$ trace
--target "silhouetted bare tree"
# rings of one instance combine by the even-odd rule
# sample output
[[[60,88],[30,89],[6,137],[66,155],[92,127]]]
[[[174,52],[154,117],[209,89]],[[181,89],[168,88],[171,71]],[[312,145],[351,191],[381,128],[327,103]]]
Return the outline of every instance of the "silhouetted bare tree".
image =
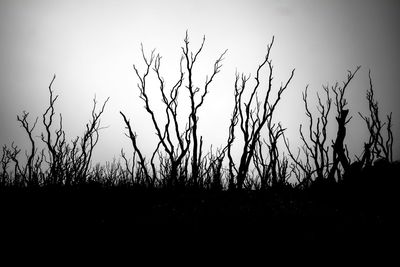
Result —
[[[200,144],[202,143],[199,139],[197,131],[198,129],[198,118],[197,114],[199,109],[202,105],[207,94],[209,89],[209,86],[212,82],[216,74],[220,72],[222,60],[227,51],[226,49],[215,62],[213,71],[211,75],[206,77],[203,91],[201,94],[201,89],[193,84],[193,68],[198,56],[202,50],[205,42],[205,35],[203,38],[202,44],[196,53],[190,52],[189,47],[189,41],[188,34],[186,31],[186,35],[184,41],[185,45],[182,49],[183,53],[186,63],[186,67],[188,79],[188,85],[186,86],[189,91],[191,111],[190,116],[192,127],[192,142],[193,144],[191,153],[192,155],[192,162],[191,166],[192,172],[192,177],[194,185],[197,185],[201,161],[201,153],[202,153]],[[200,100],[196,101],[196,95],[200,93]]]
[[[222,149],[217,149],[214,153],[211,146],[209,153],[203,158],[203,163],[201,168],[202,172],[201,175],[205,179],[200,179],[201,185],[200,183],[200,188],[205,188],[213,190],[222,190],[224,186],[222,180],[223,182],[223,163],[225,156],[226,152],[226,148]]]
[[[149,181],[151,180],[150,174],[149,176],[144,156],[142,155],[141,151],[138,147],[136,139],[137,138],[137,134],[133,132],[129,121],[121,111],[120,113],[123,118],[125,123],[128,130],[128,134],[126,134],[130,139],[132,143],[132,145],[134,149],[134,155],[133,159],[134,163],[133,164],[132,171],[130,171],[131,167],[128,167],[128,161],[123,151],[121,151],[121,155],[125,161],[126,167],[126,169],[131,172],[130,173],[132,176],[141,177],[144,175],[148,182]],[[135,158],[136,154],[137,154],[139,158],[140,170],[138,175],[137,176],[134,172]]]
[[[335,173],[338,173],[338,179],[341,179],[341,172],[338,172],[338,167],[340,162],[343,169],[343,173],[347,171],[349,167],[351,162],[349,157],[347,148],[344,143],[346,135],[346,125],[348,124],[352,117],[348,118],[349,111],[346,107],[348,103],[344,95],[347,88],[349,84],[356,74],[360,68],[359,65],[354,72],[348,71],[347,80],[344,82],[342,87],[338,86],[338,82],[332,88],[332,90],[335,95],[336,117],[337,124],[337,128],[338,128],[335,141],[332,141],[333,155],[333,159],[332,166],[329,171],[328,178],[330,181],[334,181],[335,177]]]
[[[141,46],[141,51],[146,67],[144,74],[142,76],[134,64],[134,69],[140,81],[137,85],[140,91],[140,98],[144,101],[146,111],[149,113],[159,141],[151,159],[151,165],[154,166],[153,159],[161,144],[168,155],[171,165],[171,173],[169,173],[169,181],[170,185],[175,184],[178,174],[178,170],[183,160],[189,149],[191,125],[187,125],[183,132],[179,129],[178,118],[177,119],[178,93],[180,88],[181,88],[184,77],[184,73],[182,69],[182,64],[183,58],[181,58],[180,65],[180,76],[178,80],[167,95],[165,91],[165,83],[160,74],[161,55],[155,56],[154,49],[151,53],[150,58],[147,58],[144,51],[143,46]],[[153,64],[154,63],[153,69],[156,73],[160,84],[160,89],[162,96],[162,100],[165,105],[167,119],[163,131],[150,104],[150,101],[147,93],[146,82],[147,77]],[[144,172],[148,175],[146,167],[145,159],[136,144],[136,134],[133,133],[129,122],[123,112],[120,112],[129,131],[129,137],[131,140],[135,150],[138,154],[140,159],[140,163]],[[175,134],[179,144],[176,147],[171,140],[171,134]],[[171,119],[174,124],[173,130],[170,129]],[[156,173],[153,170],[153,175]]]
[[[257,146],[254,155],[253,160],[255,168],[260,179],[260,185],[262,190],[265,190],[268,186],[274,187],[285,184],[290,176],[290,172],[288,172],[288,158],[283,154],[281,159],[280,152],[278,148],[278,142],[281,136],[282,137],[285,130],[280,123],[274,125],[270,120],[266,123],[268,134],[268,139],[261,139],[261,135],[257,141]],[[266,148],[266,154],[265,152],[263,148]]]
[[[12,184],[18,186],[22,185],[23,186],[24,181],[21,181],[24,172],[21,168],[18,156],[21,151],[16,145],[15,145],[13,141],[10,148],[6,146],[3,147],[2,166],[2,185]],[[13,173],[8,174],[8,164],[11,162],[15,163],[14,164],[14,168]]]
[[[168,176],[169,185],[176,184],[180,170],[185,159],[190,153],[192,157],[191,172],[193,184],[197,186],[202,156],[202,137],[198,137],[198,110],[203,105],[205,98],[209,91],[209,87],[215,76],[220,70],[222,61],[226,51],[221,54],[219,58],[215,61],[213,72],[209,78],[207,75],[203,90],[193,84],[193,68],[199,55],[203,48],[205,40],[205,37],[200,47],[195,53],[190,51],[188,34],[186,34],[184,41],[185,45],[182,49],[183,53],[180,62],[180,71],[178,81],[167,91],[164,79],[161,74],[160,67],[162,58],[159,54],[155,55],[155,50],[152,51],[149,57],[146,56],[142,45],[141,48],[142,56],[146,66],[143,74],[140,74],[135,65],[133,66],[136,74],[139,79],[138,87],[140,92],[140,98],[144,101],[146,111],[149,113],[159,141],[157,147],[153,153],[150,163],[153,169],[153,176],[156,175],[154,164],[154,156],[158,153],[157,151],[161,145],[168,156],[170,172]],[[161,124],[157,118],[150,103],[147,91],[146,82],[149,73],[152,66],[158,80],[163,103],[165,106],[166,122],[162,128]],[[188,83],[186,86],[189,92],[191,110],[184,130],[181,130],[178,121],[178,96],[184,80],[185,74],[183,68],[184,62],[186,67]],[[129,130],[129,122],[121,111],[121,113]],[[129,136],[134,144],[136,137],[134,134]],[[145,168],[145,160],[141,161],[142,168]],[[173,138],[176,138],[178,144],[174,144]],[[191,141],[193,144],[192,149],[189,153]],[[134,146],[134,150],[139,152],[138,148]],[[200,99],[196,99],[198,94],[200,94]]]
[[[34,178],[36,178],[33,171],[34,170],[33,161],[35,156],[36,150],[36,145],[32,135],[32,133],[37,123],[38,119],[37,117],[32,127],[29,126],[28,117],[29,115],[30,114],[24,111],[21,117],[17,115],[17,119],[21,124],[28,136],[31,145],[31,149],[30,154],[26,153],[27,158],[27,162],[23,172],[22,175],[26,183],[31,184],[37,184],[38,181]]]
[[[254,79],[256,83],[247,102],[243,98],[243,94],[250,76],[236,73],[235,86],[235,103],[230,124],[228,142],[227,146],[229,162],[230,182],[228,187],[241,190],[245,181],[260,137],[261,131],[267,122],[270,121],[277,105],[279,103],[282,94],[288,86],[294,75],[294,68],[291,72],[290,76],[286,82],[280,86],[275,100],[271,101],[270,95],[273,88],[272,84],[273,76],[273,66],[270,57],[270,53],[274,42],[274,37],[271,42],[267,47],[267,53],[264,60],[257,69],[256,75]],[[239,167],[236,166],[231,155],[231,147],[235,138],[235,126],[239,123],[244,143],[240,160]],[[258,100],[258,92],[260,85],[260,71],[267,65],[269,72],[268,83],[264,100]],[[236,183],[234,183],[234,175],[236,178]]]
[[[303,100],[307,117],[309,121],[308,138],[304,135],[302,124],[300,126],[299,131],[302,142],[303,159],[301,159],[300,150],[297,156],[292,153],[289,146],[288,140],[284,140],[292,162],[292,170],[301,170],[304,172],[303,181],[308,183],[312,180],[314,175],[314,180],[322,180],[326,178],[330,181],[335,181],[335,174],[338,174],[338,180],[342,172],[339,171],[339,162],[343,169],[347,169],[350,164],[344,143],[346,132],[346,126],[351,118],[347,118],[349,111],[346,107],[347,103],[345,96],[345,91],[353,78],[360,68],[359,65],[355,71],[348,71],[347,78],[340,87],[339,82],[330,88],[327,86],[322,86],[325,93],[325,103],[317,92],[318,103],[317,108],[318,112],[318,116],[313,116],[309,108],[307,99],[308,93],[308,85],[303,94]],[[338,129],[335,141],[332,140],[332,148],[333,159],[330,159],[329,154],[330,147],[326,144],[327,140],[327,135],[329,116],[331,110],[332,100],[331,92],[335,94],[334,103],[336,107],[336,120],[338,125]],[[297,177],[300,177],[296,171]]]
[[[382,159],[391,162],[393,161],[393,143],[392,120],[392,112],[387,117],[387,122],[382,122],[379,113],[378,101],[376,101],[374,94],[372,79],[371,75],[371,71],[369,71],[369,89],[366,94],[367,101],[369,110],[369,116],[364,115],[360,113],[359,114],[365,122],[369,132],[369,139],[364,145],[364,154],[361,162],[367,166],[371,166],[375,159]],[[386,138],[382,132],[386,125]]]
[[[11,158],[9,156],[9,150],[7,146],[5,145],[4,144],[2,148],[1,167],[1,185],[5,186],[6,185],[9,183],[10,176],[8,170],[8,168],[11,162]]]
[[[14,184],[33,186],[48,184],[62,185],[87,182],[89,178],[88,174],[90,167],[94,148],[99,140],[100,118],[104,111],[108,98],[104,103],[98,112],[96,109],[97,103],[95,97],[93,100],[93,108],[91,114],[91,120],[87,124],[82,137],[77,137],[69,144],[66,140],[62,122],[62,115],[59,116],[59,127],[53,131],[55,110],[54,105],[59,95],[54,96],[52,88],[56,76],[54,75],[48,88],[49,92],[49,105],[42,116],[42,120],[44,127],[44,132],[41,133],[40,138],[46,147],[37,154],[38,146],[36,143],[33,132],[37,124],[38,118],[34,121],[32,127],[28,121],[29,113],[24,111],[21,116],[16,116],[18,120],[28,136],[31,147],[30,151],[25,153],[27,160],[25,164],[21,163],[18,157],[21,150],[12,142],[11,148],[3,147],[2,164],[2,175],[3,185],[8,177],[7,168],[11,161],[14,162]]]
[[[99,111],[96,111],[97,103],[96,98],[93,99],[93,107],[91,113],[91,119],[86,125],[83,136],[78,136],[68,144],[65,137],[65,131],[63,130],[62,115],[59,113],[59,127],[53,133],[51,129],[53,125],[54,121],[55,110],[54,105],[59,96],[54,94],[52,86],[56,77],[55,74],[48,88],[49,92],[49,106],[43,114],[43,124],[46,132],[41,134],[41,138],[48,150],[49,158],[47,162],[50,168],[50,183],[55,184],[61,184],[82,183],[86,181],[88,172],[91,162],[93,151],[99,139],[99,130],[101,129],[100,118],[103,113],[109,98],[106,99]]]

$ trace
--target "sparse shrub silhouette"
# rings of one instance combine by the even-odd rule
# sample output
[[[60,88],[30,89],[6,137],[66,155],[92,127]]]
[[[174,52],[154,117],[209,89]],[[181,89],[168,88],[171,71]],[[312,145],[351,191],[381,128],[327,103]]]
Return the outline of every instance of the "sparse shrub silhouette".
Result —
[[[45,130],[41,133],[40,138],[45,147],[38,153],[37,143],[33,136],[33,132],[38,122],[38,116],[31,127],[28,119],[30,114],[24,111],[21,116],[16,117],[27,134],[30,142],[31,147],[30,152],[26,154],[27,158],[25,165],[21,166],[19,155],[21,151],[13,142],[10,149],[6,146],[3,147],[2,163],[2,169],[3,185],[12,185],[32,187],[35,186],[47,186],[51,185],[60,186],[65,186],[83,184],[89,182],[92,176],[90,168],[94,149],[99,139],[99,131],[101,130],[100,119],[104,111],[108,98],[103,104],[99,111],[96,111],[97,101],[93,98],[93,108],[91,114],[91,120],[86,124],[84,134],[80,137],[78,136],[70,142],[66,141],[65,132],[63,129],[62,117],[59,113],[59,125],[57,129],[53,131],[52,128],[55,122],[55,103],[59,95],[54,96],[54,92],[52,86],[56,78],[54,75],[48,88],[49,92],[49,105],[42,116],[42,122]],[[9,172],[9,165],[10,161],[14,162],[14,168],[13,173]]]
[[[314,182],[321,182],[326,181],[330,183],[334,183],[340,181],[343,175],[349,168],[351,161],[348,154],[347,147],[345,144],[346,130],[346,126],[352,118],[348,118],[349,113],[349,109],[346,108],[347,104],[345,93],[350,83],[360,68],[360,66],[354,71],[348,71],[347,79],[340,86],[338,82],[330,88],[327,86],[323,86],[325,97],[325,103],[317,92],[318,104],[317,108],[319,113],[316,117],[310,110],[307,98],[308,94],[308,85],[303,94],[303,98],[306,114],[309,120],[308,135],[308,139],[304,134],[302,124],[300,125],[299,132],[303,144],[296,157],[292,152],[289,146],[289,141],[285,138],[285,144],[292,162],[292,170],[300,186],[304,184],[309,185]],[[337,132],[335,140],[332,140],[332,146],[326,144],[328,136],[327,135],[329,119],[328,118],[332,105],[332,101],[336,109]],[[300,151],[303,152],[303,157],[300,157]],[[332,148],[332,157],[329,155]],[[332,100],[332,92],[335,96]]]
[[[272,82],[273,76],[273,66],[270,58],[270,54],[274,41],[274,37],[267,48],[267,53],[264,60],[258,67],[254,78],[256,83],[247,102],[243,98],[243,94],[250,77],[243,74],[236,73],[235,86],[235,101],[229,131],[227,146],[229,162],[229,189],[241,189],[247,178],[250,166],[255,156],[255,163],[261,179],[261,187],[265,189],[268,177],[272,177],[272,184],[276,185],[278,180],[277,171],[279,159],[277,154],[276,143],[284,131],[279,123],[277,126],[272,123],[273,114],[281,96],[288,86],[294,75],[294,68],[288,79],[279,89],[275,101],[271,102],[270,95],[273,88]],[[231,154],[231,148],[235,138],[235,129],[238,123],[244,139],[243,150],[238,168],[236,167]],[[269,139],[270,163],[265,165],[262,155],[261,149],[262,143],[260,140],[261,131],[266,124],[269,131]],[[258,100],[258,94],[260,83],[260,70],[267,65],[269,71],[268,80],[268,87],[267,87],[264,100]],[[260,165],[267,166],[262,172],[260,169]],[[260,153],[256,153],[257,149]]]
[[[378,102],[375,100],[371,74],[371,71],[369,71],[369,81],[370,87],[366,94],[366,98],[368,103],[369,111],[369,115],[368,117],[359,113],[362,118],[365,122],[368,129],[370,135],[368,141],[364,145],[365,150],[363,156],[362,161],[366,166],[370,166],[375,159],[380,159],[385,160],[389,162],[393,162],[393,144],[392,121],[392,112],[387,117],[387,122],[383,124],[379,115],[379,111]],[[382,131],[386,125],[386,140],[384,139]]]
[[[134,64],[134,70],[140,82],[137,85],[140,92],[140,98],[144,101],[146,111],[149,113],[159,141],[154,151],[150,160],[150,164],[152,171],[151,176],[147,168],[147,163],[137,144],[137,136],[132,130],[130,123],[123,112],[120,112],[123,118],[129,133],[127,136],[131,139],[134,151],[139,156],[140,168],[148,180],[160,180],[156,170],[154,160],[158,153],[161,169],[160,173],[162,184],[168,187],[173,187],[191,184],[196,187],[199,185],[199,180],[201,173],[203,157],[202,147],[203,141],[201,136],[199,137],[197,132],[199,119],[197,114],[199,109],[203,104],[211,83],[220,70],[222,61],[226,51],[221,54],[219,58],[215,61],[213,72],[208,78],[208,75],[202,90],[193,84],[193,68],[203,48],[205,41],[205,36],[198,51],[192,52],[189,47],[189,38],[187,32],[182,49],[182,56],[180,62],[180,74],[177,82],[168,90],[160,70],[161,64],[161,55],[155,53],[154,49],[147,58],[142,45],[141,50],[144,62],[146,66],[142,76]],[[150,103],[147,91],[146,83],[150,70],[154,70],[160,85],[160,92],[162,96],[162,101],[165,106],[165,112],[167,120],[163,128],[156,117],[156,115]],[[185,77],[187,77],[187,85],[185,86],[189,92],[190,106],[190,113],[184,130],[181,130],[178,120],[178,114],[177,112],[179,92],[184,83]],[[189,176],[188,167],[189,160],[191,167]],[[200,95],[200,100],[195,101],[198,94]],[[164,153],[159,151],[160,147],[164,149]],[[176,144],[174,144],[174,138],[176,138]]]

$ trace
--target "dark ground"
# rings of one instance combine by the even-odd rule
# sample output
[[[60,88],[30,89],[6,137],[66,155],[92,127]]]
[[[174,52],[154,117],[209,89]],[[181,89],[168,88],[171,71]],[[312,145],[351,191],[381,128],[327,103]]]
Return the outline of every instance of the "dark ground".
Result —
[[[77,187],[0,187],[0,259],[11,252],[21,255],[33,250],[35,255],[58,255],[63,259],[80,253],[86,255],[90,249],[99,260],[113,251],[120,255],[128,255],[132,258],[151,254],[148,259],[159,259],[161,254],[173,259],[186,255],[193,259],[217,257],[234,259],[239,258],[251,259],[257,257],[267,261],[277,253],[285,255],[282,259],[291,258],[307,260],[318,255],[328,255],[323,263],[346,256],[357,255],[353,258],[368,260],[373,256],[381,260],[393,258],[398,262],[399,246],[399,163],[385,168],[375,167],[346,178],[341,184],[315,183],[308,189],[294,189],[288,186],[261,191],[224,191],[186,190],[176,191],[157,189],[141,189],[129,187],[106,187],[99,185],[88,185]]]
[[[377,249],[386,246],[393,248],[398,247],[398,198],[397,188],[361,187],[357,189],[346,186],[333,185],[315,187],[301,191],[288,188],[257,192],[215,192],[195,191],[175,192],[163,190],[135,190],[131,188],[105,188],[93,186],[87,186],[79,188],[3,188],[0,192],[1,213],[0,224],[2,245],[17,249],[34,247],[44,243],[46,247],[55,248],[60,244],[70,244],[69,249],[88,246],[101,246],[104,250],[124,244],[149,251],[176,250],[176,252],[188,250],[194,253],[214,253],[220,248],[233,252],[245,249],[252,251],[251,247],[268,252],[269,248],[285,251],[307,250],[312,251],[332,248],[336,251],[350,251],[356,248]]]

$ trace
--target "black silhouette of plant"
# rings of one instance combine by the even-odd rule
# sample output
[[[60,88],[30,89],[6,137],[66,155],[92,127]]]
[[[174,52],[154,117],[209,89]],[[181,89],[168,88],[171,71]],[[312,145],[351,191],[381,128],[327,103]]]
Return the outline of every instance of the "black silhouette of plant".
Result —
[[[139,79],[138,87],[140,92],[140,98],[144,101],[146,110],[150,116],[159,141],[150,160],[150,164],[152,169],[152,178],[147,169],[145,157],[141,153],[136,141],[137,137],[124,113],[120,112],[123,118],[129,133],[128,137],[131,139],[134,150],[138,155],[140,167],[142,171],[148,180],[158,179],[154,159],[158,153],[162,168],[169,170],[161,173],[168,187],[175,187],[187,174],[187,165],[188,157],[191,157],[191,182],[194,186],[198,186],[202,157],[202,137],[199,138],[197,130],[199,118],[197,114],[199,109],[203,104],[211,83],[216,75],[220,70],[222,61],[226,51],[221,54],[219,58],[215,61],[213,71],[211,75],[206,77],[204,88],[196,87],[193,83],[193,68],[199,55],[203,48],[205,41],[205,36],[200,47],[194,54],[189,48],[189,40],[187,32],[184,41],[185,45],[182,48],[182,56],[180,60],[180,71],[178,81],[168,90],[161,74],[161,56],[153,50],[149,57],[146,56],[142,44],[141,49],[144,62],[146,66],[143,74],[140,74],[136,66],[133,66],[136,74]],[[162,126],[153,110],[148,96],[146,82],[151,68],[155,73],[158,80],[162,101],[165,106],[166,124]],[[178,121],[178,95],[184,83],[185,77],[187,77],[187,83],[186,88],[189,92],[190,108],[190,112],[187,123],[183,131]],[[164,149],[167,159],[159,152],[160,146]],[[173,142],[174,137],[177,141],[177,144]],[[198,101],[197,95],[201,95]],[[189,149],[192,143],[192,150]]]
[[[364,145],[364,153],[361,162],[367,166],[371,166],[375,159],[379,159],[384,160],[389,162],[393,162],[393,143],[392,120],[392,113],[386,116],[388,122],[382,122],[379,113],[379,108],[378,103],[375,98],[371,74],[371,71],[369,71],[369,81],[370,87],[366,94],[367,101],[369,110],[369,115],[364,115],[360,113],[359,114],[366,124],[367,128],[369,132],[369,139]],[[386,138],[384,138],[384,134],[382,132],[386,125]]]
[[[322,181],[326,179],[330,182],[334,182],[340,179],[345,171],[347,170],[350,164],[347,149],[344,142],[346,135],[346,126],[352,118],[348,118],[349,110],[346,108],[347,102],[345,95],[346,90],[360,67],[357,67],[355,71],[348,71],[347,80],[340,86],[338,82],[330,88],[327,86],[323,86],[325,97],[325,103],[317,92],[318,103],[317,107],[318,115],[316,116],[310,111],[307,98],[308,96],[308,85],[303,94],[303,100],[307,116],[309,120],[308,131],[308,139],[303,132],[303,125],[301,124],[299,130],[300,135],[303,145],[298,151],[297,155],[294,155],[289,146],[289,141],[285,138],[285,144],[292,162],[292,172],[296,177],[300,186],[309,184],[314,181]],[[332,140],[331,148],[327,143],[327,135],[329,119],[328,118],[331,110],[332,102],[336,107],[337,133],[335,140]],[[332,157],[329,155],[332,147]],[[335,95],[333,100],[331,93]]]
[[[284,155],[280,159],[280,152],[278,148],[278,140],[282,137],[285,130],[280,123],[274,124],[269,120],[267,124],[268,136],[268,140],[263,139],[261,142],[261,137],[258,137],[257,143],[257,147],[254,154],[253,159],[254,164],[257,174],[260,179],[260,184],[262,191],[269,187],[274,187],[283,186],[287,184],[287,180],[290,178],[291,174],[288,167],[288,158]],[[262,151],[266,146],[267,152]]]
[[[287,81],[279,87],[275,101],[271,101],[270,97],[273,87],[272,83],[273,77],[273,66],[270,58],[270,54],[274,41],[273,37],[271,42],[267,47],[267,53],[264,60],[257,69],[255,77],[255,84],[247,103],[243,98],[243,94],[250,77],[243,74],[236,73],[235,86],[235,101],[229,131],[229,135],[227,143],[228,156],[229,160],[229,188],[234,189],[242,189],[243,185],[247,178],[248,172],[257,148],[260,144],[260,139],[261,131],[265,125],[269,125],[270,129],[274,128],[271,123],[274,111],[281,98],[281,96],[288,86],[294,75],[294,68]],[[238,167],[236,167],[231,154],[231,149],[235,137],[235,129],[238,123],[242,134],[244,143]],[[268,84],[266,90],[264,100],[259,100],[258,95],[261,80],[260,73],[264,66],[268,67],[269,72],[268,79]],[[275,162],[275,158],[270,159]],[[273,157],[276,157],[273,151]],[[272,146],[271,150],[275,150]],[[256,156],[260,157],[260,153]],[[266,181],[263,177],[262,181]],[[276,137],[279,138],[280,134]]]
[[[48,88],[49,92],[49,105],[42,116],[42,120],[45,131],[41,133],[40,138],[45,146],[38,154],[38,145],[34,137],[33,133],[38,121],[37,117],[31,127],[28,120],[29,114],[24,111],[21,116],[16,117],[27,134],[31,147],[30,152],[26,154],[27,160],[25,164],[21,164],[18,156],[22,150],[12,143],[11,148],[3,147],[2,164],[2,181],[4,185],[7,179],[10,184],[10,176],[7,169],[10,161],[14,162],[14,180],[12,183],[31,187],[42,185],[68,185],[85,183],[88,181],[93,151],[99,139],[99,131],[102,129],[100,125],[100,118],[104,111],[108,98],[104,103],[99,111],[96,112],[97,101],[93,98],[93,107],[91,115],[91,120],[86,125],[83,136],[74,138],[69,144],[66,140],[62,122],[62,115],[59,113],[59,127],[53,132],[52,128],[55,122],[55,103],[59,95],[54,96],[54,92],[52,86],[55,80],[56,76],[54,75]]]

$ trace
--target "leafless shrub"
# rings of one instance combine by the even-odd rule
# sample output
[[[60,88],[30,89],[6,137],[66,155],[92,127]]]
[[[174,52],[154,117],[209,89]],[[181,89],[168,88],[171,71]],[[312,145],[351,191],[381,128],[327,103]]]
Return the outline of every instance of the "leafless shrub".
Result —
[[[30,151],[25,153],[27,160],[23,165],[18,157],[21,151],[13,142],[11,148],[3,147],[2,166],[2,177],[4,184],[6,179],[10,180],[7,169],[11,161],[14,163],[14,176],[12,184],[20,184],[28,186],[51,185],[66,185],[77,184],[86,182],[94,149],[99,139],[99,131],[102,129],[100,125],[100,118],[104,111],[108,99],[105,101],[99,111],[96,110],[97,102],[95,98],[93,100],[93,106],[91,114],[91,119],[86,125],[83,136],[74,138],[69,144],[66,140],[62,122],[62,114],[59,115],[59,127],[53,131],[52,128],[55,122],[55,105],[58,95],[54,95],[52,87],[55,80],[56,76],[54,75],[48,88],[49,92],[49,105],[42,116],[42,122],[45,130],[40,135],[40,139],[46,147],[38,153],[38,146],[33,133],[38,121],[37,117],[32,126],[29,121],[29,113],[24,111],[21,116],[16,117],[25,131],[29,139],[31,147]]]
[[[181,181],[184,176],[188,179],[187,161],[189,153],[191,157],[191,176],[192,184],[197,187],[202,158],[202,137],[198,137],[198,110],[203,105],[205,98],[209,91],[209,87],[215,76],[220,70],[222,61],[226,51],[221,54],[219,58],[215,61],[213,71],[211,75],[207,76],[203,89],[196,87],[193,83],[193,68],[199,55],[203,48],[205,41],[204,37],[199,49],[194,52],[190,51],[188,34],[186,33],[182,50],[182,56],[180,60],[180,71],[178,80],[170,89],[166,89],[165,81],[161,74],[161,56],[155,53],[155,49],[151,52],[150,56],[146,56],[142,45],[141,48],[142,55],[145,65],[145,70],[143,74],[140,73],[136,65],[133,66],[136,74],[139,79],[138,88],[140,92],[140,97],[144,102],[146,111],[150,116],[158,139],[158,143],[150,160],[150,165],[152,169],[152,178],[147,171],[146,161],[136,143],[137,136],[133,132],[130,124],[124,113],[120,112],[123,118],[129,133],[128,137],[131,139],[134,150],[139,155],[139,162],[143,171],[148,179],[157,179],[157,174],[155,167],[154,159],[161,147],[162,147],[165,153],[159,158],[161,166],[165,168],[161,174],[167,182],[167,186],[174,186]],[[149,99],[147,91],[146,82],[151,68],[157,76],[162,100],[165,107],[166,123],[162,126],[160,122],[157,118]],[[182,131],[178,122],[178,96],[184,82],[185,74],[188,81],[186,87],[189,91],[190,109],[190,113],[185,127]],[[197,95],[201,95],[199,101]],[[183,72],[185,67],[187,73]],[[169,157],[167,162],[165,156]],[[168,169],[168,173],[164,172]],[[191,143],[192,147],[190,152]]]
[[[234,97],[235,95],[235,102],[230,124],[227,145],[229,164],[229,187],[232,189],[242,189],[245,181],[258,144],[261,132],[265,125],[271,122],[274,111],[281,98],[282,94],[288,86],[294,75],[294,68],[286,82],[279,87],[276,99],[272,102],[270,97],[273,87],[272,83],[273,77],[273,66],[270,57],[271,48],[274,42],[274,37],[271,42],[267,47],[267,53],[263,61],[258,68],[254,79],[256,83],[247,102],[243,98],[243,94],[250,77],[243,74],[236,73]],[[240,162],[237,167],[233,160],[231,153],[231,148],[235,138],[235,127],[239,124],[244,143],[242,153],[240,158]],[[265,66],[269,69],[268,82],[264,100],[259,100],[258,95],[260,84],[260,72]]]
[[[389,162],[393,162],[393,143],[392,120],[392,113],[386,116],[387,121],[383,123],[380,117],[379,110],[378,102],[375,98],[371,74],[371,71],[369,71],[369,81],[370,87],[366,94],[367,101],[369,110],[369,115],[364,115],[360,113],[359,114],[366,124],[367,128],[369,132],[369,140],[364,143],[364,152],[362,157],[361,162],[367,166],[371,166],[373,162],[377,159],[385,160]],[[384,138],[384,132],[383,134],[386,125],[386,135]]]
[[[310,184],[311,181],[327,179],[332,182],[335,181],[335,175],[339,180],[343,173],[350,165],[344,142],[346,134],[346,126],[351,119],[347,117],[350,111],[346,109],[347,103],[345,96],[346,89],[360,68],[358,66],[355,71],[348,71],[347,78],[340,87],[339,82],[330,88],[327,86],[323,86],[325,97],[324,101],[317,92],[318,106],[317,104],[318,116],[313,115],[309,108],[308,101],[308,85],[303,94],[303,100],[307,117],[309,121],[308,134],[307,138],[303,131],[303,125],[301,124],[299,130],[301,140],[303,144],[301,149],[299,149],[297,155],[294,155],[289,146],[289,142],[285,138],[285,144],[292,162],[291,167],[294,174],[301,185],[305,184]],[[335,140],[330,148],[327,143],[327,132],[330,112],[333,100],[336,107],[336,118],[338,129]],[[331,147],[332,149],[332,158],[328,155]],[[336,96],[332,100],[331,92]],[[343,170],[339,170],[339,162]]]

